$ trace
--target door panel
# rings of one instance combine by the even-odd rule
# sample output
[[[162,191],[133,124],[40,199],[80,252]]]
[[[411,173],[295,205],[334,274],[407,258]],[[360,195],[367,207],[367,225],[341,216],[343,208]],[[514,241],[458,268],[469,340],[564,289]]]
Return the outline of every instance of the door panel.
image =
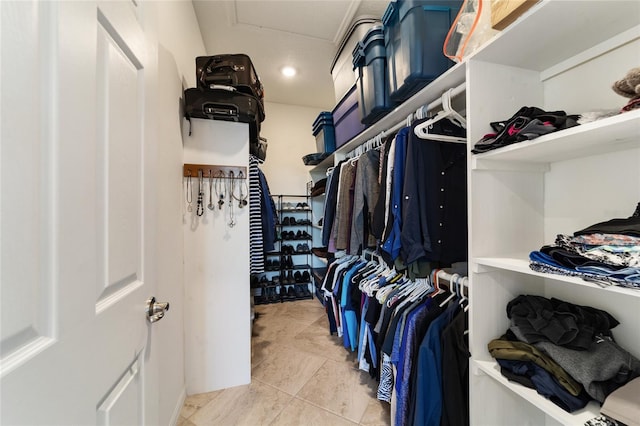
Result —
[[[144,424],[144,415],[141,409],[143,406],[143,390],[141,373],[142,361],[138,357],[97,406],[97,425],[101,426],[122,425],[133,424],[130,419],[137,419],[136,424]]]
[[[104,308],[104,300],[117,292],[122,297],[141,284],[142,278],[141,228],[142,180],[142,160],[143,137],[141,112],[143,95],[143,74],[140,63],[104,16],[100,15],[98,31],[97,66],[97,91],[103,95],[98,100],[98,156],[96,160],[98,175],[97,197],[104,207],[98,210],[100,275],[98,282],[98,311]],[[112,303],[118,299],[112,297],[108,299]]]
[[[0,6],[0,72],[2,91],[0,126],[0,266],[2,322],[0,369],[1,424],[155,424],[158,392],[147,384],[157,381],[157,371],[152,361],[152,327],[145,318],[145,301],[154,294],[155,254],[150,222],[143,216],[155,193],[154,181],[148,178],[156,165],[147,142],[151,137],[147,108],[152,102],[147,76],[157,66],[140,22],[141,6],[130,1],[82,2],[1,1]]]
[[[4,4],[2,9],[1,36],[2,66],[0,73],[3,83],[8,80],[13,84],[3,84],[0,108],[2,115],[0,158],[0,204],[2,211],[0,218],[0,289],[2,296],[0,300],[0,371],[4,375],[53,343],[54,327],[52,289],[52,225],[48,209],[50,205],[50,178],[53,165],[50,154],[49,118],[47,114],[47,86],[52,82],[45,62],[50,56],[40,45],[51,36],[51,18],[38,4],[25,3],[21,8],[12,8]]]

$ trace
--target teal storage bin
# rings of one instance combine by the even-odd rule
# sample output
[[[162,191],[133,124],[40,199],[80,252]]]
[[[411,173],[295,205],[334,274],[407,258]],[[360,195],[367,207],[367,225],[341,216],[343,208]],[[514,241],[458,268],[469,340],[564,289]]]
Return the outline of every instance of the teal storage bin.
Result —
[[[384,41],[384,31],[382,26],[375,26],[368,31],[353,52],[353,63],[356,74],[356,84],[359,102],[360,118],[362,123],[368,125],[373,124],[389,112],[395,106],[390,97],[386,51]]]
[[[321,112],[314,122],[312,127],[314,135],[316,139],[316,145],[318,153],[330,153],[334,152],[336,147],[335,136],[335,131],[332,113],[324,111],[326,112]]]
[[[391,100],[403,102],[450,68],[455,63],[443,55],[443,47],[446,36],[463,2],[462,0],[394,0],[389,5],[383,17],[384,32],[387,57]]]

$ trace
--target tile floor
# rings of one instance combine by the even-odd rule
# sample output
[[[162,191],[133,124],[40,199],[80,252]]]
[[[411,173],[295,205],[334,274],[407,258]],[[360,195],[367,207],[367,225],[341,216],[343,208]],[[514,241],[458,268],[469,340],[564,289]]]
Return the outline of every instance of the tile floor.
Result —
[[[345,349],[338,337],[329,335],[327,318],[324,309],[317,299],[256,306],[257,318],[253,326],[252,349],[252,384],[187,397],[177,426],[234,425],[281,425],[328,426],[355,425],[377,426],[390,424],[389,406],[376,400],[375,395],[377,384],[368,374],[357,369],[355,355]]]

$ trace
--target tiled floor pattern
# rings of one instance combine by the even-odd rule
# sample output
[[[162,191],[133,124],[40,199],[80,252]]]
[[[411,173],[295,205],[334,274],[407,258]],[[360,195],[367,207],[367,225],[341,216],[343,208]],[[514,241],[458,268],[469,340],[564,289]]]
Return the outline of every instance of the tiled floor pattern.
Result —
[[[376,401],[375,394],[378,385],[368,374],[357,369],[355,355],[345,349],[338,338],[329,334],[326,315],[320,303],[316,299],[256,306],[257,318],[253,327],[252,350],[252,384],[187,397],[177,426],[234,425],[256,426],[260,425],[323,426],[361,425],[374,426],[390,425],[388,404]]]

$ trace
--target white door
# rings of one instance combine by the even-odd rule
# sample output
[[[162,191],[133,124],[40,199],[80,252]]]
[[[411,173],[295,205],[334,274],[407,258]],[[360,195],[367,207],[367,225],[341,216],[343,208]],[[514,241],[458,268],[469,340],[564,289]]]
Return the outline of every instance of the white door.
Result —
[[[1,374],[0,423],[37,425],[157,424],[157,372],[150,353],[153,327],[145,317],[145,302],[154,292],[153,199],[154,158],[147,107],[150,103],[149,76],[154,76],[155,50],[149,47],[144,33],[142,1],[99,2],[0,1],[1,102],[0,194]]]

